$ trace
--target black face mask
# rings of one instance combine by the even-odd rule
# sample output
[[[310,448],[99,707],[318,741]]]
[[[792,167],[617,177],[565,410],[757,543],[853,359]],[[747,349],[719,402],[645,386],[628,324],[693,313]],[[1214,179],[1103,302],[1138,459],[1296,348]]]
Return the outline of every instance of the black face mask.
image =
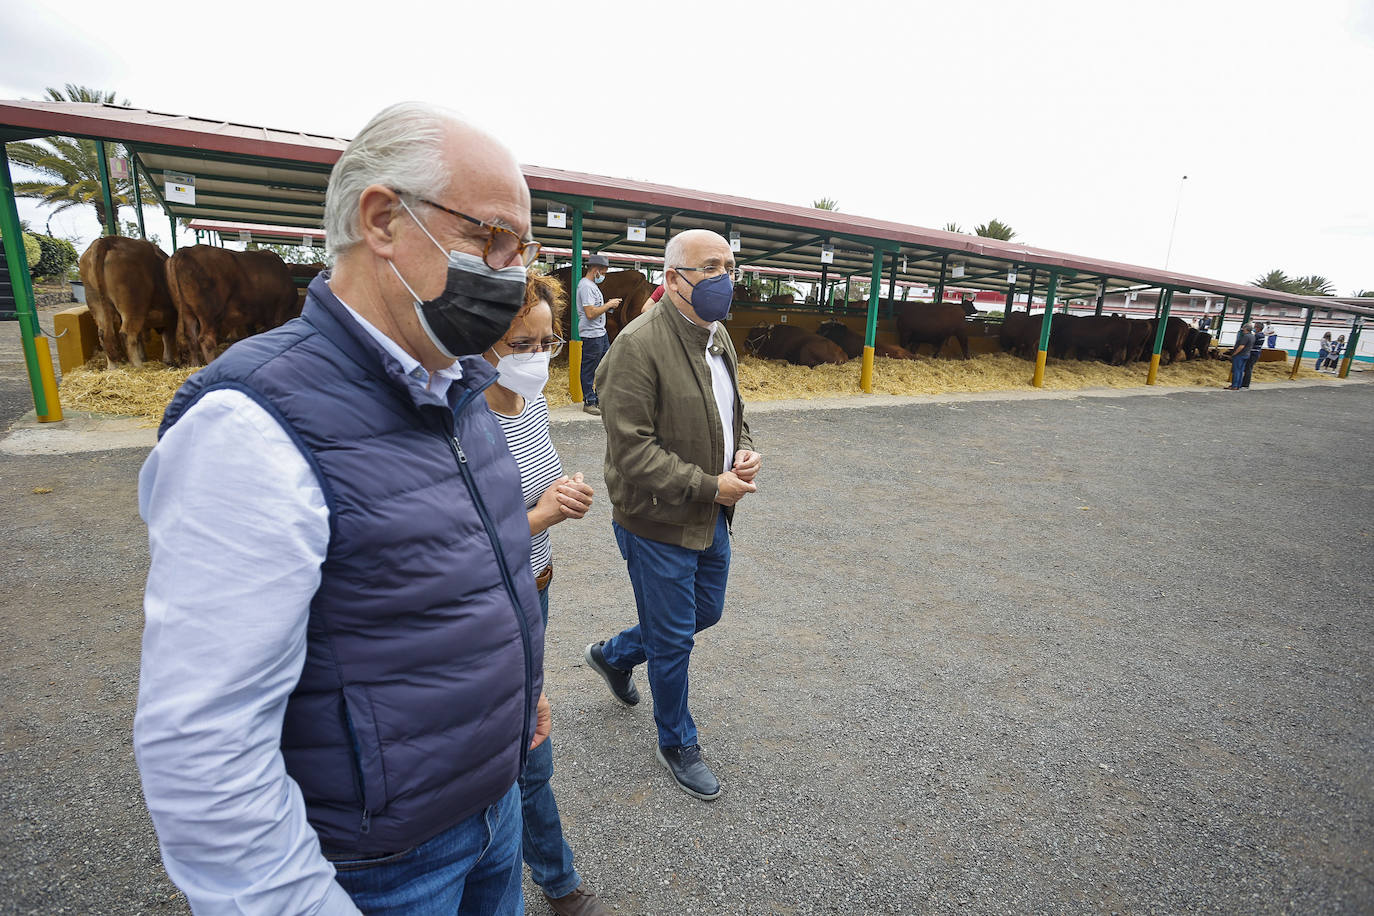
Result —
[[[445,356],[452,359],[484,352],[503,336],[524,301],[527,275],[525,267],[519,264],[498,270],[489,267],[481,257],[449,250],[447,277],[444,290],[434,299],[422,301],[389,260],[392,269],[412,296],[418,318],[430,340]],[[403,201],[403,206],[435,245],[444,250]]]

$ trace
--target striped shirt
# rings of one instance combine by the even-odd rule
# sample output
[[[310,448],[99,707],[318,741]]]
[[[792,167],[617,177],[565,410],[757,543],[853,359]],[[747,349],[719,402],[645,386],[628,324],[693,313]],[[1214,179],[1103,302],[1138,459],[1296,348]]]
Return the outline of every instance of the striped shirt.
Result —
[[[534,399],[526,399],[524,408],[519,415],[512,417],[492,411],[503,429],[509,449],[517,464],[527,510],[532,509],[546,489],[563,474],[561,461],[549,435],[549,413],[546,399],[541,395]],[[547,529],[531,537],[531,566],[537,577],[551,562],[551,547],[549,531]]]

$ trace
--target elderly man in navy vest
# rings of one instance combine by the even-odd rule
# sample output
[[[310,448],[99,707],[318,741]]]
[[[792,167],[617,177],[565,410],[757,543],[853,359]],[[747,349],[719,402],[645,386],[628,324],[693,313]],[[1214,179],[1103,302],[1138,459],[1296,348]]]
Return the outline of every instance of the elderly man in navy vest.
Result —
[[[169,407],[139,481],[140,511],[149,528],[151,558],[135,744],[145,794],[168,872],[198,913],[521,913],[519,774],[528,751],[548,734],[547,703],[542,700],[543,635],[517,467],[481,394],[497,374],[479,355],[503,333],[523,299],[525,267],[539,249],[529,238],[530,200],[521,172],[506,148],[440,109],[407,103],[381,111],[348,146],[330,175],[324,221],[336,268],[312,282],[301,318],[232,347],[182,387]]]

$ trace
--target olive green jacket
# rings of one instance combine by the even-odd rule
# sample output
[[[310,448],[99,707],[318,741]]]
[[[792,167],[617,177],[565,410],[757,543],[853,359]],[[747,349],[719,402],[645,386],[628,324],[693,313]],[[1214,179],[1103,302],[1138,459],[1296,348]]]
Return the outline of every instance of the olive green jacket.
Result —
[[[724,441],[705,352],[710,332],[685,319],[667,297],[627,325],[616,338],[596,372],[595,383],[606,433],[604,473],[615,522],[638,536],[695,550],[711,546],[720,507],[716,502],[718,476],[725,465]],[[722,348],[735,394],[734,432],[735,450],[753,448],[738,388],[736,354],[731,340],[721,325],[714,342]],[[727,519],[733,520],[733,509],[727,509]]]

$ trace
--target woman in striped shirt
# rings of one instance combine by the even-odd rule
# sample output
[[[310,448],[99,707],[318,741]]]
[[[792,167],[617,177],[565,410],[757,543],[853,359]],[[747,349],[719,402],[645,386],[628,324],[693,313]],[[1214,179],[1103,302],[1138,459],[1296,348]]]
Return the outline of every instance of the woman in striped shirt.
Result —
[[[488,406],[501,425],[519,470],[532,538],[531,555],[545,626],[548,620],[548,593],[553,571],[548,528],[564,520],[582,518],[592,503],[593,491],[580,472],[566,477],[549,434],[548,406],[542,392],[547,381],[549,360],[558,353],[564,343],[554,332],[554,315],[565,303],[561,288],[552,278],[529,275],[524,304],[504,336],[483,355],[498,371],[498,381],[485,390]],[[523,854],[533,876],[555,913],[594,916],[610,912],[574,869],[572,852],[565,840],[551,785],[553,744],[550,738],[531,751],[520,779],[524,823]]]

